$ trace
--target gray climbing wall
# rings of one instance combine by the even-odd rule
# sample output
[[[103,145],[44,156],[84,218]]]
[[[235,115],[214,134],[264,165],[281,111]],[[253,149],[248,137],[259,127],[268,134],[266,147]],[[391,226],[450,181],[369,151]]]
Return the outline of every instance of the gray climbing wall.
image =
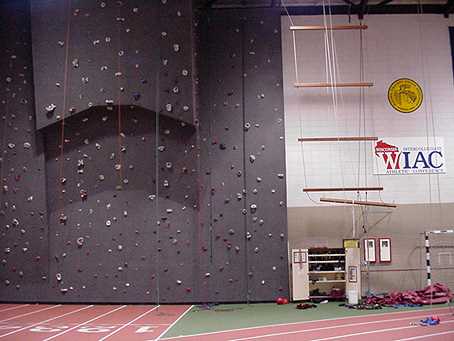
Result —
[[[191,34],[192,7],[190,1],[180,1],[176,2],[140,0],[128,1],[58,0],[36,0],[31,2],[34,76],[35,80],[36,120],[39,129],[59,120],[94,106],[119,103],[139,105],[152,111],[161,110],[167,115],[192,123]],[[157,98],[156,86],[160,89]]]
[[[86,299],[93,301],[147,301],[191,300],[193,294],[185,288],[193,288],[195,279],[192,269],[192,237],[194,210],[196,199],[193,140],[194,127],[165,116],[158,117],[153,113],[139,107],[122,108],[122,129],[120,140],[117,134],[117,111],[96,107],[65,120],[65,133],[64,156],[62,160],[60,146],[61,130],[53,126],[46,128],[46,173],[49,198],[50,252],[52,256],[51,285],[55,293],[62,293],[61,299],[68,301]],[[158,281],[161,292],[159,299],[157,294]],[[157,137],[155,127],[158,122],[159,128]]]
[[[201,138],[201,178],[205,191],[200,201],[204,250],[204,266],[212,276],[204,281],[204,294],[224,300],[245,300],[260,301],[288,293],[287,246],[284,140],[281,50],[280,43],[280,12],[273,10],[215,10],[204,13],[199,24],[199,57],[198,61],[199,81],[199,114]]]
[[[0,226],[1,260],[0,273],[1,283],[0,288],[1,298],[24,299],[39,297],[48,280],[48,231],[45,184],[45,166],[42,135],[35,131],[31,46],[29,16],[29,9],[25,2],[10,1],[0,3],[0,115],[1,119],[0,128],[1,153],[0,174],[2,189],[0,196]]]
[[[1,82],[1,174],[2,184],[0,217],[2,261],[0,299],[12,301],[131,302],[194,302],[267,301],[288,293],[283,104],[279,11],[261,10],[196,12],[190,1],[130,1],[42,0],[29,1],[5,1],[0,4]]]

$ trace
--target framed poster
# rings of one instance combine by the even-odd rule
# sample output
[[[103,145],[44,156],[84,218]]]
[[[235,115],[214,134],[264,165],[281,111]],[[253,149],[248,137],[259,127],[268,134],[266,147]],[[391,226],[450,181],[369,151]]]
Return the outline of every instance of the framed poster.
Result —
[[[293,254],[293,263],[296,264],[303,264],[307,262],[307,251],[305,251],[301,249],[297,250],[295,250]]]
[[[391,238],[379,238],[379,261],[382,263],[390,263],[392,259],[391,252]]]
[[[364,239],[364,260],[371,263],[375,263],[376,261],[376,242],[375,238],[367,238],[369,239]]]
[[[349,266],[348,269],[348,281],[351,283],[356,283],[357,281],[357,266]]]

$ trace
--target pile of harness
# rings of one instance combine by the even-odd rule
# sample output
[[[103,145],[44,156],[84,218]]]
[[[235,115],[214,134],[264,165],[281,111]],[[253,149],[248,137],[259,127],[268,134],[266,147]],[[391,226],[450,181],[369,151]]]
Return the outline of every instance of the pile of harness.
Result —
[[[394,292],[380,296],[371,296],[367,297],[364,303],[368,305],[373,305],[378,304],[384,306],[409,305],[420,305],[437,304],[448,303],[454,296],[450,289],[445,284],[437,283],[417,291],[412,290],[400,292]]]

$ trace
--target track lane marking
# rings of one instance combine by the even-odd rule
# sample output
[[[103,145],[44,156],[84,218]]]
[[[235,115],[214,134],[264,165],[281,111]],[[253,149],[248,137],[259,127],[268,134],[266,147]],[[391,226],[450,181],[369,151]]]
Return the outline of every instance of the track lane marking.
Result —
[[[231,329],[209,332],[200,333],[163,338],[162,340],[173,340],[191,337],[202,336],[206,336],[216,334],[231,333],[231,332],[252,330],[257,329],[271,328],[278,327],[291,326],[308,324],[317,322],[330,322],[339,320],[343,321],[343,320],[363,318],[369,318],[377,316],[382,316],[402,314],[407,313],[413,313],[417,314],[423,312],[427,312],[432,314],[436,311],[444,311],[451,308],[447,307],[431,309],[419,309],[403,311],[383,313],[376,314],[360,315],[344,317],[322,319],[318,320],[302,321],[295,322],[274,324],[240,328]]]
[[[454,330],[450,331],[446,331],[437,333],[423,335],[406,338],[402,339],[397,339],[393,341],[405,341],[421,339],[434,336],[444,335],[449,334],[453,334],[454,332]]]
[[[124,305],[117,308],[102,314],[91,319],[66,330],[50,337],[43,340],[41,341],[47,341],[53,339],[66,333],[73,330],[78,328],[91,322],[100,318],[108,315],[114,312],[124,308],[128,306],[126,305]]]
[[[327,341],[332,340],[349,337],[356,336],[365,335],[384,332],[402,330],[416,328],[421,327],[417,325],[412,325],[410,326],[396,327],[392,328],[382,329],[363,332],[347,334],[342,335],[323,338],[315,339],[311,339],[311,341]],[[454,320],[448,320],[450,321],[445,321],[444,324],[449,323],[454,323]]]
[[[10,320],[21,317],[26,316],[43,311],[55,308],[61,306],[60,304],[58,305],[56,305],[42,309],[34,311],[19,315],[14,316],[7,319],[1,320],[0,321],[1,322],[9,321]]]
[[[115,334],[121,330],[132,324],[134,322],[151,312],[158,308],[160,306],[158,305],[145,312],[140,315],[127,323],[123,325],[119,328],[113,331],[109,334],[105,336],[98,340],[98,341],[102,341]]]
[[[156,327],[163,326],[167,326],[170,324],[168,323],[134,323],[129,326],[132,327],[141,327],[158,326]],[[103,327],[107,326],[120,327],[124,325],[121,323],[96,323],[94,324],[88,324],[85,326],[90,326]],[[19,328],[30,326],[34,323],[31,322],[26,322],[28,323],[21,323]],[[40,324],[44,326],[56,327],[58,325],[56,324],[48,323],[42,324],[44,323]],[[72,322],[68,322],[70,323],[65,323],[65,325],[70,326],[74,326],[78,323]],[[2,327],[6,327],[9,325],[7,324],[1,325],[0,323],[0,330]],[[57,324],[60,325],[60,323]]]
[[[418,315],[420,316],[415,316],[395,319],[381,320],[363,322],[344,324],[330,326],[324,327],[320,327],[308,329],[303,329],[283,332],[266,334],[259,335],[239,338],[229,339],[229,341],[237,341],[252,340],[271,337],[285,335],[296,334],[304,332],[308,332],[328,330],[349,327],[361,326],[366,325],[372,324],[393,322],[425,317],[428,315]],[[439,316],[449,316],[452,314],[439,314]],[[451,321],[454,322],[454,320]]]
[[[91,305],[84,307],[61,315],[42,321],[33,324],[14,331],[10,332],[9,333],[0,335],[0,338],[6,337],[7,336],[36,326],[65,316],[84,310],[90,308],[94,306],[92,305]]]
[[[157,341],[159,340],[179,321],[179,320],[185,316],[194,306],[195,305],[191,305],[188,309],[183,312],[178,318],[163,331],[158,337],[153,340]]]
[[[0,312],[2,312],[16,309],[27,306],[31,305],[29,304],[23,304],[25,305],[21,305],[7,308],[7,309],[0,310]]]

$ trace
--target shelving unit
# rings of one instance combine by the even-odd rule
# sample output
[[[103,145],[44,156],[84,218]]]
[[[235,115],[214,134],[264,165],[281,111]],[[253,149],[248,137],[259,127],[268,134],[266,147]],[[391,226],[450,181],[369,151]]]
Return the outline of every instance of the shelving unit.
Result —
[[[333,288],[337,288],[345,293],[346,274],[345,267],[345,262],[346,254],[344,249],[308,249],[308,259],[309,267],[308,276],[310,293],[309,298],[317,298],[330,297],[330,293]],[[322,295],[315,295],[312,293],[325,293]]]
[[[293,301],[313,299],[342,299],[346,297],[354,291],[360,295],[361,291],[360,284],[360,264],[359,247],[346,246],[346,248],[329,248],[295,249],[291,250],[292,290],[292,297]]]

